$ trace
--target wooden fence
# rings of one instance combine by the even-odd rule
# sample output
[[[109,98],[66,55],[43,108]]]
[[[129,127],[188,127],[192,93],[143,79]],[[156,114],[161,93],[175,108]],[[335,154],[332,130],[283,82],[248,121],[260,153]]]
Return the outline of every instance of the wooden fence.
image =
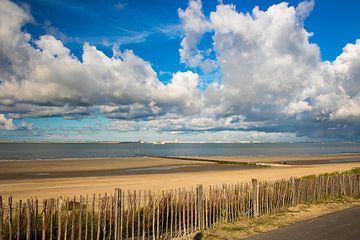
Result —
[[[184,236],[204,229],[213,227],[214,225],[277,212],[285,208],[303,203],[310,203],[344,196],[357,197],[360,191],[359,174],[339,174],[338,175],[284,180],[272,182],[259,182],[255,179],[250,183],[242,183],[233,185],[211,186],[205,188],[201,185],[191,190],[179,189],[154,193],[150,191],[125,191],[118,189],[111,195],[84,197],[63,198],[38,200],[34,199],[13,202],[11,197],[5,200],[0,197],[0,240],[11,239],[34,239],[38,240],[83,239],[99,240],[112,239],[169,239]]]

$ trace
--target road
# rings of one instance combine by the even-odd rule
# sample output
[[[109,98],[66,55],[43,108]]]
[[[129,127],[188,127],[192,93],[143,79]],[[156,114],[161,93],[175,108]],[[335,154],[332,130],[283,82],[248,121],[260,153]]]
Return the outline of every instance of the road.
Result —
[[[299,223],[287,226],[268,232],[259,234],[245,239],[248,240],[321,240],[356,240],[360,239],[360,205],[346,210],[329,214]]]

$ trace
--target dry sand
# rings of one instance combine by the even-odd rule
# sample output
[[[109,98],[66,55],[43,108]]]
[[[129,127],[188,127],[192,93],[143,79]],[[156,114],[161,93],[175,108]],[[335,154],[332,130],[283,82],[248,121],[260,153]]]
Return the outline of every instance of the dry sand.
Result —
[[[61,161],[50,160],[46,161],[0,161],[0,194],[4,197],[11,195],[16,199],[21,198],[35,197],[42,198],[46,197],[67,196],[86,194],[111,192],[117,187],[125,189],[151,190],[157,191],[182,187],[191,188],[197,184],[214,185],[226,183],[230,184],[250,181],[252,177],[261,180],[274,180],[293,177],[300,177],[305,175],[347,170],[356,167],[360,167],[360,162],[347,163],[327,164],[300,165],[287,167],[245,168],[243,166],[229,165],[183,160],[148,158],[123,158],[117,159],[71,160]],[[115,174],[123,171],[132,170],[127,174]],[[183,166],[178,168],[166,169],[170,166]],[[62,173],[61,178],[56,177],[55,173]],[[329,157],[344,157],[344,155],[334,155]],[[15,178],[26,174],[27,178]],[[154,169],[147,172],[146,168]],[[93,176],[94,170],[98,175]],[[312,160],[316,156],[309,156]],[[160,170],[156,170],[160,167],[165,167]],[[260,159],[256,162],[260,162],[264,159]],[[131,171],[138,169],[142,171]],[[321,158],[326,156],[318,156]]]

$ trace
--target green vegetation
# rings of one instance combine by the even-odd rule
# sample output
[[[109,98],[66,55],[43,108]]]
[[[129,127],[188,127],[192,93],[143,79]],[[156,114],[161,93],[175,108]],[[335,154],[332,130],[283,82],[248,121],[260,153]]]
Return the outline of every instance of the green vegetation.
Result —
[[[355,167],[350,170],[346,171],[345,171],[342,173],[351,174],[360,174],[360,167]]]
[[[319,176],[335,176],[341,174],[360,174],[360,167],[355,167],[350,170],[344,171],[342,172],[336,171],[328,173],[324,173],[317,175],[314,174],[308,175],[301,177],[301,179],[313,179],[317,177],[317,176],[321,177]]]

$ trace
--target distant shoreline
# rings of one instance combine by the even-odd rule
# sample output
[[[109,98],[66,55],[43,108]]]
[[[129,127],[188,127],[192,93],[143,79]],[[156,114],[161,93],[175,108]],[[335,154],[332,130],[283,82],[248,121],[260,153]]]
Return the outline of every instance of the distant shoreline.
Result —
[[[207,158],[213,160],[217,158],[221,159],[231,159],[236,158],[244,160],[245,159],[253,159],[251,160],[258,159],[259,161],[262,159],[274,159],[279,158],[279,161],[286,159],[295,160],[312,160],[315,158],[319,158],[319,160],[326,158],[333,157],[336,159],[339,157],[349,157],[360,158],[360,153],[352,152],[346,153],[322,154],[299,154],[277,155],[234,155],[230,156],[218,155],[213,155],[179,156],[176,155],[172,156],[148,156],[144,155],[130,156],[108,157],[85,157],[63,158],[47,158],[25,159],[1,159],[0,157],[0,162],[26,162],[37,161],[35,162],[42,161],[75,161],[100,160],[107,159],[112,160],[117,159],[121,160],[122,159],[155,158],[167,158],[172,159],[176,161],[176,158],[184,158],[190,160],[194,160],[198,158],[200,159]],[[183,161],[184,159],[178,159]]]
[[[50,160],[56,159],[60,160],[75,159],[92,159],[111,158],[134,157],[150,156],[173,157],[185,157],[189,158],[196,157],[206,157],[228,156],[245,157],[294,156],[298,155],[305,156],[312,156],[334,154],[360,154],[360,143],[251,143],[200,143],[196,144],[186,143],[169,143],[161,144],[139,143],[41,143],[0,143],[0,160]]]
[[[354,141],[315,141],[283,142],[278,142],[256,141],[228,141],[230,142],[222,141],[165,141],[161,143],[155,140],[156,141],[16,141],[0,140],[0,144],[6,143],[14,144],[334,144],[338,143],[345,144],[356,144],[360,142]]]

